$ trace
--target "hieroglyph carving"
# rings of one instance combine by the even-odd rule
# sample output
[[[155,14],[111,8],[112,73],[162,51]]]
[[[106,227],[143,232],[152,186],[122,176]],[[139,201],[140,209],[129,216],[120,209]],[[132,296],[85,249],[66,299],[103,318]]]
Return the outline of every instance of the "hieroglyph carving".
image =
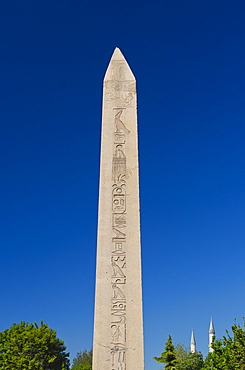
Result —
[[[136,90],[135,83],[136,82],[130,81],[123,81],[107,80],[109,81],[105,81],[105,87],[106,91],[105,98],[105,103],[107,108],[117,107],[128,108],[126,107],[131,107],[134,99]]]
[[[127,280],[126,271],[126,223],[127,223],[126,208],[126,139],[130,132],[123,121],[122,117],[125,111],[122,106],[119,108],[114,108],[114,113],[115,131],[113,137],[114,152],[112,160],[112,236],[111,267],[111,355],[111,370],[126,370],[126,294],[126,284]]]

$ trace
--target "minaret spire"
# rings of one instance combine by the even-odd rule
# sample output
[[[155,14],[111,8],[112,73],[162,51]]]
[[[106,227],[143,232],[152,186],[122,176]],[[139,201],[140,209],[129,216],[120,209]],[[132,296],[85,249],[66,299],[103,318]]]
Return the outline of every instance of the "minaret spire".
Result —
[[[194,330],[192,330],[191,336],[190,347],[190,351],[191,353],[195,353],[196,351],[196,343],[194,334]]]
[[[212,347],[211,347],[215,334],[214,326],[213,324],[212,317],[210,317],[209,335],[209,343],[208,348],[209,346],[209,352],[213,352],[214,351]]]

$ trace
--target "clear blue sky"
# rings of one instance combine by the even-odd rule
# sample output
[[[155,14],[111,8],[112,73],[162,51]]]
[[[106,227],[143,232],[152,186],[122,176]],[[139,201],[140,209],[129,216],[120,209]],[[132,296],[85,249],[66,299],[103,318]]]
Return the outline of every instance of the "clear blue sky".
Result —
[[[235,317],[240,321],[245,314],[244,270],[245,252],[245,144],[245,3],[241,0],[153,0],[149,1],[29,0],[0,0],[1,69],[0,126],[1,199],[0,216],[1,285],[0,330],[8,328],[13,322],[42,320],[58,331],[58,337],[64,340],[73,358],[78,351],[91,348],[92,339],[99,165],[102,82],[111,54],[116,46],[122,50],[137,79],[138,96],[143,275],[145,349],[145,370],[157,370],[160,366],[151,358],[160,354],[170,332],[175,343],[184,342],[188,347],[192,327],[195,331],[198,350],[207,353],[209,317],[213,316],[217,336],[221,337],[232,324]]]

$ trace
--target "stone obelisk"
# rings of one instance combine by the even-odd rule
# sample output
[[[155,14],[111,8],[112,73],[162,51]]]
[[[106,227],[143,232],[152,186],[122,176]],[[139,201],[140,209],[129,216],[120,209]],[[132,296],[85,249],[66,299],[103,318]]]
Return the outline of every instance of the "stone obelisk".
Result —
[[[136,86],[135,78],[120,50],[116,48],[113,54],[104,78],[103,97],[102,128],[100,170],[99,211],[98,216],[97,255],[93,354],[93,370],[144,370],[143,347],[142,295],[139,198],[138,157]]]

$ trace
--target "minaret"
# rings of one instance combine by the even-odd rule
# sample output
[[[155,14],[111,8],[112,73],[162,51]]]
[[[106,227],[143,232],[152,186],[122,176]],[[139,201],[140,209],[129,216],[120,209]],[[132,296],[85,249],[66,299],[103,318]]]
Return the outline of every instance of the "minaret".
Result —
[[[136,80],[128,64],[120,50],[116,47],[104,77],[102,123],[100,169],[99,209],[98,216],[96,279],[94,321],[93,362],[93,370],[144,370],[143,347],[142,295],[141,274],[140,220],[139,207],[138,149],[137,124]]]
[[[210,319],[209,335],[209,343],[208,348],[209,346],[209,352],[213,352],[214,351],[212,347],[211,346],[211,345],[213,341],[214,335],[215,337],[215,332],[213,324],[212,317]]]
[[[194,334],[194,330],[192,330],[191,336],[190,347],[190,351],[191,353],[195,353],[196,351],[196,343]]]

